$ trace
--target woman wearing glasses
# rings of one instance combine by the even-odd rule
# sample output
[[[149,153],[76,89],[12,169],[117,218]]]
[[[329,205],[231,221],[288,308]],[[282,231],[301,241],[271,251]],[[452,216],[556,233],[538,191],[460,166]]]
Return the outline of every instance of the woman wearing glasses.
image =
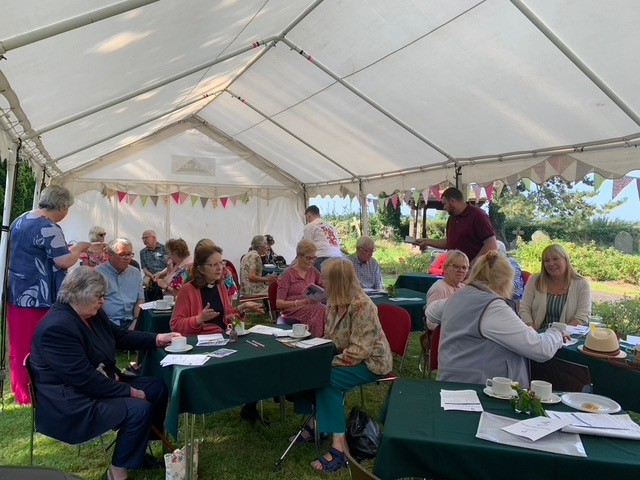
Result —
[[[466,255],[462,252],[458,250],[449,250],[443,269],[444,277],[433,284],[428,291],[426,298],[427,305],[435,301],[449,298],[451,295],[464,286],[463,282],[469,269],[469,261]],[[427,328],[432,331],[439,325],[431,321],[425,311],[426,322]]]
[[[222,254],[222,249],[210,241],[200,241],[195,250],[192,272],[193,280],[183,286],[177,298],[170,324],[171,330],[186,336],[192,335],[216,333],[223,333],[233,317],[243,316],[246,310],[262,312],[262,308],[259,304],[252,302],[245,302],[234,308],[231,303],[224,280],[224,266]]]
[[[81,266],[88,266],[92,268],[107,262],[108,258],[107,244],[105,242],[106,234],[106,230],[99,226],[94,226],[89,232],[88,238],[92,245],[90,249],[83,253],[80,257]]]
[[[278,281],[276,308],[282,311],[282,316],[287,323],[299,322],[308,325],[310,333],[318,338],[323,337],[326,319],[326,308],[323,304],[309,298],[305,294],[307,287],[312,284],[323,286],[321,273],[313,266],[317,258],[315,244],[308,240],[301,240],[296,247],[296,259],[294,264],[281,275]]]

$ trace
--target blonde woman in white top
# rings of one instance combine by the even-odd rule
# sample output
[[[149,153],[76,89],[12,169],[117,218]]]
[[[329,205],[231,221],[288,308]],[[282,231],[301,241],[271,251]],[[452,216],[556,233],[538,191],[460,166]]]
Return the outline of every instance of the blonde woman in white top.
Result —
[[[447,252],[447,259],[443,268],[443,278],[435,282],[427,292],[425,309],[426,325],[429,330],[433,331],[439,324],[432,322],[426,313],[426,306],[435,301],[449,298],[453,293],[464,286],[464,281],[469,269],[469,261],[467,256],[462,252],[458,250],[451,250]]]

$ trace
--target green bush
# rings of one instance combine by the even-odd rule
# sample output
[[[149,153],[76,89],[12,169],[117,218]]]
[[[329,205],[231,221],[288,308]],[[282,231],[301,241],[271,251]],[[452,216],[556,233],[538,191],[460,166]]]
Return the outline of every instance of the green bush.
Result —
[[[624,338],[628,335],[640,335],[640,296],[633,298],[625,297],[623,300],[612,303],[605,302],[601,303],[594,303],[593,308],[593,314],[601,316],[605,324]]]
[[[523,270],[533,273],[540,273],[542,251],[551,243],[559,243],[567,252],[574,267],[579,273],[596,281],[618,281],[637,285],[640,284],[640,256],[623,254],[612,248],[601,249],[593,242],[581,246],[568,242],[547,240],[549,241],[525,242],[520,244],[515,254]]]

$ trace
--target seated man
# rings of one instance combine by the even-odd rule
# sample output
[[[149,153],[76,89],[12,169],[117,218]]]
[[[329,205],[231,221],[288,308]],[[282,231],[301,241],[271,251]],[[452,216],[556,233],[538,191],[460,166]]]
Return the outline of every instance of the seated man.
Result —
[[[353,263],[357,278],[362,288],[367,289],[373,289],[378,290],[382,288],[382,276],[380,267],[378,263],[372,256],[376,249],[374,241],[369,236],[362,236],[357,240],[356,249],[356,253],[349,256],[348,259]]]
[[[112,429],[118,429],[111,465],[104,478],[119,480],[126,479],[128,468],[157,468],[162,466],[158,460],[145,458],[146,443],[151,439],[151,427],[162,430],[167,404],[167,388],[161,379],[150,377],[125,377],[116,366],[115,349],[149,349],[167,346],[176,333],[155,334],[129,331],[110,323],[101,307],[105,304],[104,296],[107,291],[107,279],[89,267],[80,267],[68,274],[62,284],[56,301],[35,330],[29,362],[37,395],[36,423],[38,432],[59,440],[74,444],[85,442]]]
[[[161,278],[168,273],[167,263],[168,253],[165,246],[157,241],[155,230],[148,230],[142,233],[142,239],[145,246],[140,252],[140,259],[142,271],[144,275],[145,297],[147,302],[162,298],[163,294],[162,290],[157,284],[157,280]]]
[[[109,284],[105,299],[104,310],[110,321],[119,326],[132,329],[139,313],[140,309],[139,305],[144,301],[144,295],[140,271],[129,265],[133,256],[131,241],[124,238],[117,238],[109,244],[109,261],[97,267],[96,271],[102,274],[107,280]]]

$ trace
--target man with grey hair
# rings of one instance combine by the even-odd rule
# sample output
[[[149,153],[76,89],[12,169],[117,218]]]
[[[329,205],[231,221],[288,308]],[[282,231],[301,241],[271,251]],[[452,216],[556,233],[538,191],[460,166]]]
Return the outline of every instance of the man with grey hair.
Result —
[[[356,274],[362,288],[378,290],[382,288],[382,276],[379,264],[372,256],[376,249],[373,239],[367,236],[362,236],[357,240],[356,249],[356,253],[349,256],[348,259],[353,263]]]
[[[134,327],[134,322],[140,311],[139,305],[144,301],[144,293],[140,271],[130,265],[133,255],[132,244],[127,238],[118,237],[109,244],[109,261],[97,267],[96,271],[100,272],[108,281],[109,287],[105,297],[105,304],[103,308],[110,321],[120,326],[131,329]]]

